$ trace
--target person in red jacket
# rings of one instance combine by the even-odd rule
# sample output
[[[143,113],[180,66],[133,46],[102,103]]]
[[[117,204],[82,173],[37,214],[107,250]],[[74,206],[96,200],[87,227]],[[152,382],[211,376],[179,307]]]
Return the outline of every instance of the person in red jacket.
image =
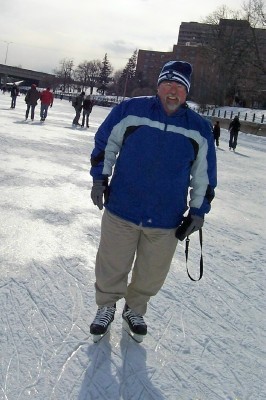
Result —
[[[43,91],[40,96],[41,104],[40,113],[41,121],[45,121],[46,118],[48,113],[48,109],[49,105],[51,108],[53,104],[54,95],[50,92],[50,88],[48,87]]]

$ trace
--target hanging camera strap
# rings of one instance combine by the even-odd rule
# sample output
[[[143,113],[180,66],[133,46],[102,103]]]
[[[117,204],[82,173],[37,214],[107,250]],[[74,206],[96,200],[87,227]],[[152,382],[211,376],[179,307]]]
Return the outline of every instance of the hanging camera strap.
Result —
[[[190,274],[188,268],[188,258],[189,244],[190,240],[188,236],[186,239],[185,247],[185,251],[186,265],[187,273],[189,277],[192,281],[198,281],[202,278],[203,274],[203,253],[202,255],[203,239],[202,230],[200,227],[199,232],[199,239],[201,252],[200,261],[200,274],[198,279],[194,279]]]

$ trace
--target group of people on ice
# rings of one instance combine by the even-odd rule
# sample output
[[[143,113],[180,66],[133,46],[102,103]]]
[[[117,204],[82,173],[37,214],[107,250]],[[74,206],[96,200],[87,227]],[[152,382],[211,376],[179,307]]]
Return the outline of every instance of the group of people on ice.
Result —
[[[48,108],[53,106],[53,102],[54,98],[53,93],[51,92],[49,87],[47,87],[44,91],[40,92],[37,89],[36,85],[32,83],[31,87],[26,94],[25,98],[25,102],[27,106],[26,111],[25,118],[27,121],[30,111],[30,116],[32,121],[34,120],[35,108],[37,104],[37,103],[39,99],[41,103],[40,112],[40,117],[41,117],[40,121],[44,122],[47,117],[48,113]]]
[[[25,99],[26,106],[25,121],[30,116],[31,121],[34,121],[35,115],[35,108],[37,105],[39,99],[40,101],[40,121],[44,122],[47,117],[48,113],[48,108],[53,106],[54,96],[49,87],[42,91],[38,91],[36,84],[32,84],[30,89],[26,92]],[[73,98],[72,103],[75,109],[76,114],[73,120],[73,126],[89,127],[89,117],[93,106],[93,102],[88,94],[85,98],[85,93],[83,90],[79,95]],[[15,108],[17,96],[19,96],[19,88],[15,83],[10,90],[11,96],[11,108]],[[79,120],[83,110],[82,118],[82,122],[80,125]]]
[[[25,118],[26,121],[30,115],[31,120],[33,121],[35,116],[35,108],[37,105],[39,99],[41,103],[40,110],[40,120],[44,122],[47,117],[48,113],[48,108],[53,106],[54,96],[50,90],[50,86],[41,92],[38,91],[36,84],[32,84],[30,89],[27,92],[25,96],[26,109]],[[12,109],[16,107],[17,96],[19,96],[19,89],[17,85],[13,84],[10,91],[11,99],[11,107]]]
[[[82,127],[86,126],[88,129],[89,125],[89,117],[92,110],[93,104],[93,102],[88,94],[85,98],[85,93],[83,90],[78,96],[73,98],[72,103],[72,105],[75,109],[76,114],[73,120],[72,125],[76,127],[76,126],[80,126]],[[82,110],[83,110],[82,118],[82,122],[80,125],[79,121],[81,114]]]

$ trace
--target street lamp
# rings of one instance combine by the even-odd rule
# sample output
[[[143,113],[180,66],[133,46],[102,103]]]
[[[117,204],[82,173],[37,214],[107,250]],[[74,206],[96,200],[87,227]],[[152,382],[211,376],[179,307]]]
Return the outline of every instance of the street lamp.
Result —
[[[3,41],[7,44],[6,53],[5,60],[5,64],[6,66],[8,52],[9,44],[14,43],[12,42]]]

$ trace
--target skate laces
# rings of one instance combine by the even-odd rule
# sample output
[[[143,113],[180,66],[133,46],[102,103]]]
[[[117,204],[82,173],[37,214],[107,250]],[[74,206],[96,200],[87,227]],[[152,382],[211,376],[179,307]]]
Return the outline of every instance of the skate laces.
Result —
[[[93,324],[97,325],[106,326],[113,320],[116,309],[114,306],[104,306],[106,307],[102,307],[97,310],[96,316],[93,322]]]
[[[124,312],[124,316],[128,318],[132,324],[133,326],[140,325],[146,325],[144,319],[141,315],[135,313],[130,309],[128,307],[127,311]]]

